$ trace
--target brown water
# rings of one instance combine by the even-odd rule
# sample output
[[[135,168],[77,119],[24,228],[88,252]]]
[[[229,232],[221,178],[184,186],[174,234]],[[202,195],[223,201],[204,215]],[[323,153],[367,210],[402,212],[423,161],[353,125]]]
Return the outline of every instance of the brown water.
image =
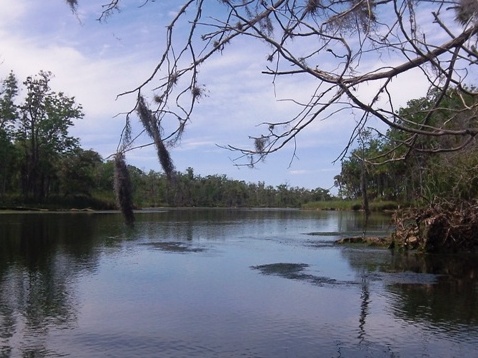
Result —
[[[361,214],[334,212],[306,212],[295,210],[171,210],[138,213],[136,228],[126,229],[117,213],[40,214],[32,213],[0,215],[0,357],[381,357],[478,357],[478,311],[477,258],[467,255],[422,257],[394,254],[385,249],[333,245],[333,241],[343,236],[360,235],[363,231]],[[389,218],[385,216],[373,217],[368,233],[375,235],[389,230]]]

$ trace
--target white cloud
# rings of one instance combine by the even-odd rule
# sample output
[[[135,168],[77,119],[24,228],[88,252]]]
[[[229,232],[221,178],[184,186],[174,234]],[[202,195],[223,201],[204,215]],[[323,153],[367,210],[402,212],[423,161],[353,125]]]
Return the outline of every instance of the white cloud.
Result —
[[[75,96],[84,107],[86,117],[75,125],[71,133],[80,137],[84,146],[99,151],[104,157],[115,151],[124,120],[123,116],[112,118],[118,113],[130,110],[135,97],[115,99],[118,93],[134,88],[146,78],[154,65],[155,57],[151,55],[151,51],[136,53],[127,50],[131,39],[123,36],[124,32],[116,32],[112,37],[107,24],[106,36],[104,28],[98,27],[92,35],[93,24],[80,25],[74,17],[69,25],[73,27],[74,34],[45,33],[39,38],[33,28],[30,34],[7,32],[3,27],[0,43],[5,61],[1,69],[6,72],[12,69],[22,79],[43,69],[52,71],[55,75],[52,84],[53,88]],[[293,185],[315,186],[316,178],[310,183],[305,170],[300,180],[293,180],[288,170],[288,164],[292,154],[285,150],[286,161],[280,155],[269,158],[255,170],[235,167],[232,160],[238,155],[218,148],[217,144],[237,144],[250,145],[248,135],[259,130],[255,127],[258,122],[288,117],[292,113],[290,103],[277,102],[270,78],[260,75],[264,55],[257,50],[257,61],[251,61],[250,52],[238,50],[216,58],[200,71],[210,93],[210,97],[202,99],[180,146],[172,152],[177,168],[182,171],[190,165],[200,175],[221,174],[247,181],[263,181],[274,186],[288,181]],[[128,153],[128,161],[145,170],[160,170],[154,148],[149,147]],[[80,41],[74,36],[82,36],[83,32],[88,40]],[[143,138],[138,144],[147,143],[149,139]],[[66,29],[65,24],[58,24],[59,28]],[[82,21],[86,23],[86,15],[82,14]],[[149,31],[141,31],[145,36]]]
[[[77,19],[65,3],[31,0],[2,0],[0,7],[0,79],[12,69],[20,80],[41,70],[51,70],[55,76],[52,82],[53,89],[75,97],[83,105],[86,116],[72,128],[72,133],[81,138],[83,146],[97,150],[105,157],[115,151],[124,121],[124,115],[114,116],[132,110],[136,96],[115,97],[119,93],[136,88],[148,77],[156,64],[164,41],[164,22],[160,21],[172,16],[177,9],[175,4],[159,2],[149,3],[142,9],[130,5],[104,23],[97,23],[101,6],[96,0],[81,0]],[[209,97],[202,98],[197,106],[180,146],[171,152],[178,169],[183,170],[191,165],[198,174],[224,174],[247,181],[262,181],[275,185],[289,181],[292,186],[325,187],[333,184],[333,174],[340,172],[340,167],[330,165],[347,141],[356,122],[349,110],[340,112],[332,119],[322,120],[327,112],[298,136],[296,158],[289,169],[289,163],[294,154],[293,143],[280,153],[271,156],[255,170],[234,167],[232,160],[240,155],[221,149],[216,145],[251,146],[249,135],[258,135],[268,129],[256,125],[268,121],[283,121],[296,116],[299,108],[290,101],[280,101],[292,98],[305,103],[309,98],[318,84],[307,77],[291,76],[277,78],[277,87],[273,86],[273,77],[261,74],[267,64],[266,57],[268,49],[262,44],[237,39],[225,48],[224,56],[214,56],[200,69],[199,80],[206,85]],[[423,87],[416,80],[416,74],[409,74],[391,83],[395,98],[404,105],[408,99],[422,96]],[[149,147],[128,153],[127,158],[139,168],[160,170],[154,149]],[[138,121],[133,118],[135,134],[141,130]],[[138,144],[148,143],[149,138],[139,139]],[[371,86],[364,96],[376,87]]]
[[[18,23],[20,18],[26,11],[26,5],[24,2],[16,0],[2,0],[2,4],[0,14],[0,26],[10,26],[15,23]]]

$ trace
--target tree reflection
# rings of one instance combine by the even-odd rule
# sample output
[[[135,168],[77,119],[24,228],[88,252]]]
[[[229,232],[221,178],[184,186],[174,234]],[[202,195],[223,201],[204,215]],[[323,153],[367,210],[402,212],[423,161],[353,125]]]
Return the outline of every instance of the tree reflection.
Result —
[[[366,316],[369,299],[367,281],[371,279],[383,282],[385,289],[392,293],[390,297],[393,314],[404,320],[417,322],[421,321],[448,331],[460,326],[478,326],[478,257],[474,254],[448,255],[393,254],[389,251],[378,249],[343,249],[343,255],[362,278],[362,304],[360,320],[360,328]],[[363,276],[367,277],[364,282]]]
[[[362,235],[364,234],[369,235],[375,232],[379,232],[383,234],[390,231],[392,227],[391,215],[386,213],[379,213],[375,212],[368,216],[366,215],[360,215],[360,213],[344,211],[337,216],[337,232],[354,235]]]
[[[369,312],[370,296],[369,284],[367,276],[362,276],[361,289],[361,298],[360,296],[361,302],[360,308],[359,323],[359,332],[358,339],[361,344],[365,339],[366,332],[365,327],[367,317]]]
[[[478,325],[478,299],[477,295],[478,285],[478,261],[476,255],[463,255],[453,256],[417,256],[395,259],[395,266],[401,268],[408,266],[410,271],[420,273],[430,273],[439,275],[435,284],[414,284],[400,283],[390,286],[389,290],[394,293],[399,293],[394,309],[395,314],[401,318],[426,321],[442,327],[450,326],[446,329],[453,329],[449,324],[458,325]]]
[[[51,330],[58,328],[67,329],[72,327],[76,321],[78,304],[75,289],[76,278],[85,271],[89,272],[94,271],[98,260],[98,255],[94,245],[98,245],[97,217],[88,215],[76,216],[71,215],[31,214],[14,215],[0,215],[0,299],[0,356],[10,356],[15,349],[20,349],[22,356],[34,356],[51,354],[44,343]]]

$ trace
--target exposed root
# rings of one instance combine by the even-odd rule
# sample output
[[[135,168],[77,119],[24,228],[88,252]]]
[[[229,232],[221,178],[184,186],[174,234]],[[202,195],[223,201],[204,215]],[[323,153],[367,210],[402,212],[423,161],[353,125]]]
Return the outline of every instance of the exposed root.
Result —
[[[478,203],[474,201],[455,203],[444,202],[432,204],[428,207],[420,209],[411,209],[397,212],[393,217],[396,227],[396,232],[391,236],[397,246],[407,249],[418,249],[428,252],[441,252],[474,251],[478,246]]]

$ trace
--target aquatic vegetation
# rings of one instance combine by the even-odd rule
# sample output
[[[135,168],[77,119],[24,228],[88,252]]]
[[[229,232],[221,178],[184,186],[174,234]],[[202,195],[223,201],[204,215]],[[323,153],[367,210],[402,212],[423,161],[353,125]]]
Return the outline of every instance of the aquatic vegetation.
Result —
[[[262,274],[267,275],[273,275],[278,276],[289,279],[305,281],[318,285],[331,284],[335,284],[339,282],[337,280],[326,277],[317,276],[309,274],[303,272],[310,265],[303,263],[275,263],[273,264],[268,264],[255,266],[251,266],[252,270],[253,269],[259,270]]]

